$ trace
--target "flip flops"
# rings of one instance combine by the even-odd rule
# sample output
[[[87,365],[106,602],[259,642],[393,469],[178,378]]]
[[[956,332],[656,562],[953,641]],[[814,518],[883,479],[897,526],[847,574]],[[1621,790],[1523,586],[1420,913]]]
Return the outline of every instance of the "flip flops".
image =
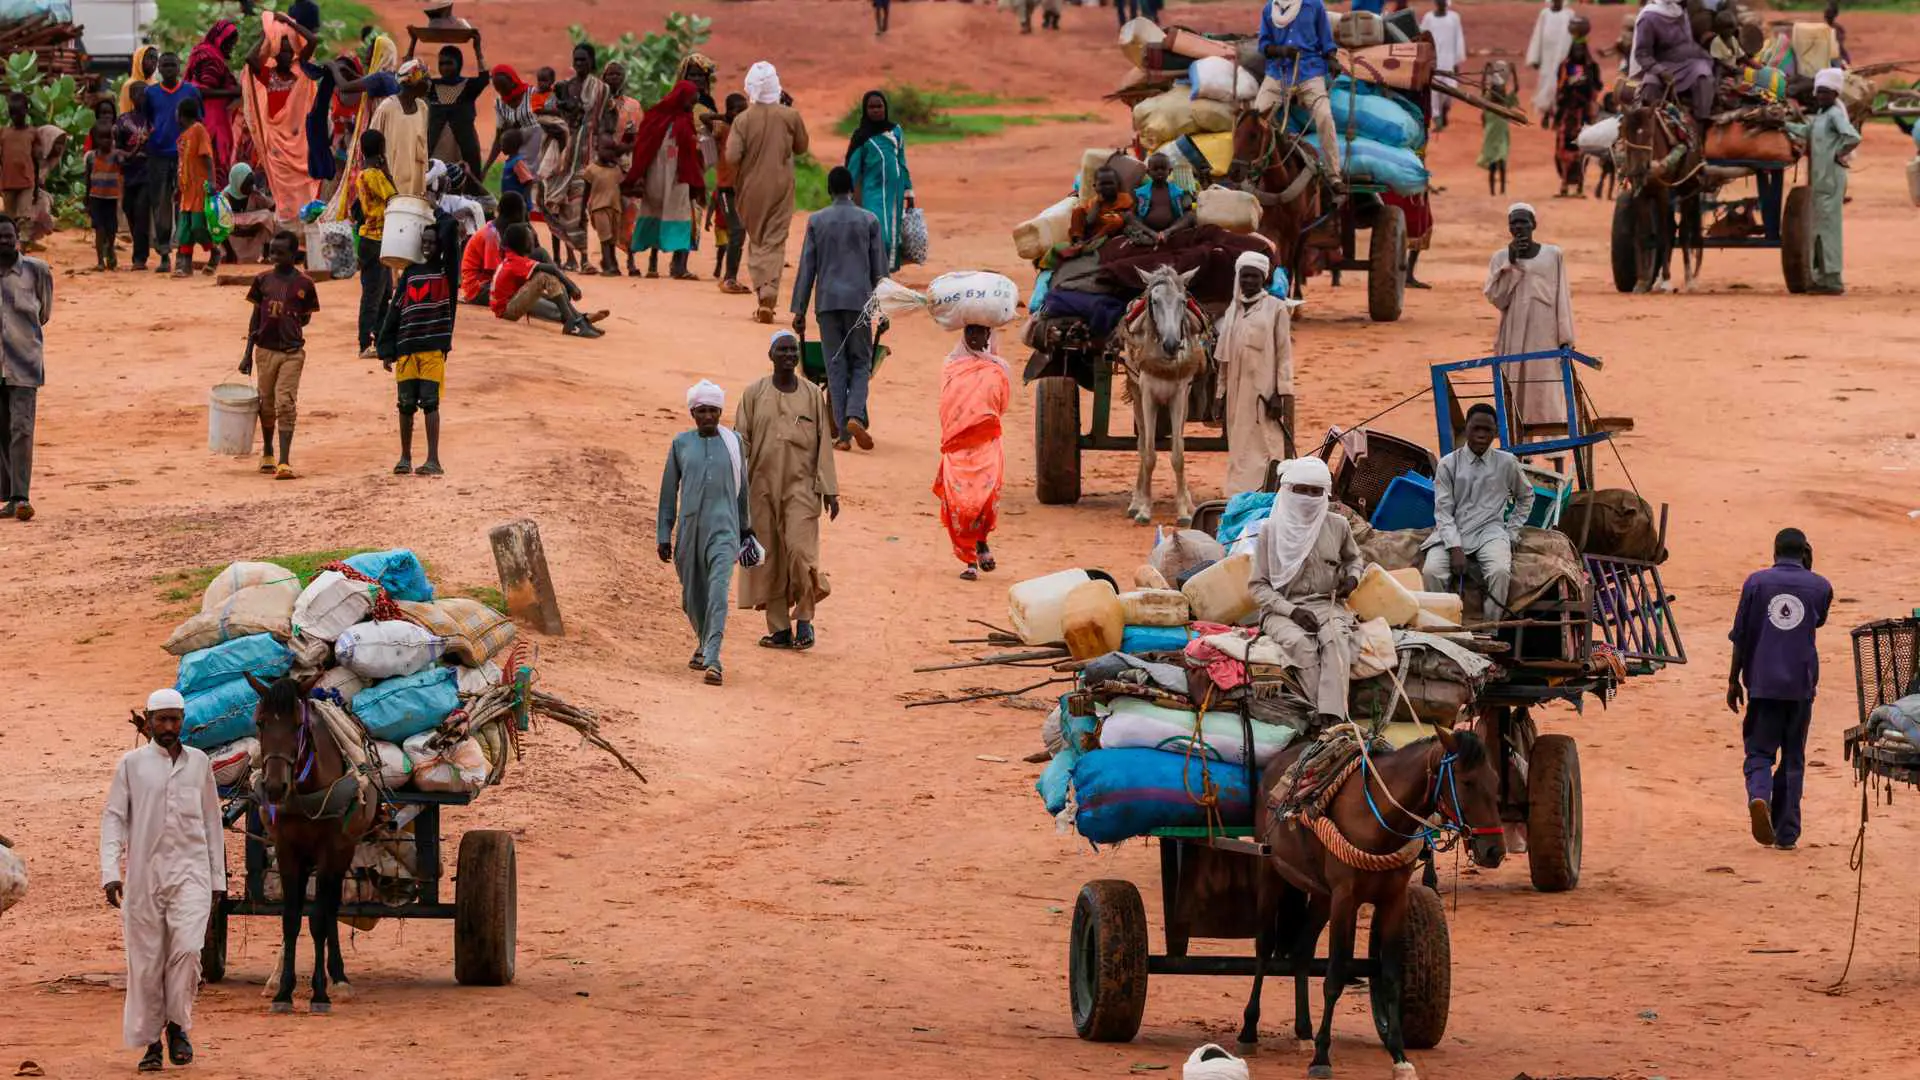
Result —
[[[796,651],[804,651],[812,649],[816,643],[816,637],[811,624],[802,622],[797,625],[793,640],[792,648]]]
[[[281,481],[292,480],[296,478],[296,474],[289,464],[281,463],[276,466],[274,473],[274,478]]]
[[[729,295],[745,295],[751,293],[751,289],[730,278],[719,282],[718,288],[722,292]]]
[[[440,476],[444,475],[444,469],[436,462],[429,461],[414,470],[414,474],[420,476]]]
[[[274,472],[277,463],[275,457],[270,454],[260,456],[258,467],[258,471],[269,474]]]

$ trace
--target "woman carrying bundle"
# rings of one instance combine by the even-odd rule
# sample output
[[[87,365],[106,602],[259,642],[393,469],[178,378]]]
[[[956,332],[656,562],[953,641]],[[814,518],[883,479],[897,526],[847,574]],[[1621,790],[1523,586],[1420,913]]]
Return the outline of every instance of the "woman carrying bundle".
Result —
[[[997,523],[997,505],[1004,479],[1004,453],[1002,445],[1002,417],[1011,399],[1010,369],[996,352],[992,328],[974,323],[964,328],[962,339],[949,354],[943,368],[939,407],[941,426],[941,460],[932,489],[940,503],[940,519],[949,536],[954,555],[966,566],[959,576],[969,582],[997,568],[987,540]]]

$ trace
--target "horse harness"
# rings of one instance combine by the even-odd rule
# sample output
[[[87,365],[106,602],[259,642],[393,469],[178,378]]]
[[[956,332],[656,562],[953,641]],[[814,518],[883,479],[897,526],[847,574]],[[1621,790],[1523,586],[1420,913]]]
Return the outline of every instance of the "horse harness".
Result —
[[[1352,868],[1367,872],[1386,872],[1410,866],[1428,846],[1437,852],[1449,850],[1460,837],[1504,833],[1503,827],[1472,827],[1465,822],[1457,790],[1457,755],[1449,750],[1429,771],[1428,790],[1438,812],[1424,819],[1416,817],[1416,831],[1404,833],[1388,824],[1372,792],[1376,782],[1394,807],[1414,818],[1413,813],[1400,806],[1379,779],[1367,747],[1355,736],[1342,734],[1322,741],[1301,754],[1268,798],[1271,831],[1297,817],[1331,855]],[[1325,811],[1355,772],[1362,773],[1366,803],[1376,822],[1389,833],[1407,841],[1393,852],[1377,853],[1360,848],[1345,836]],[[1311,790],[1297,794],[1303,781]]]
[[[360,805],[361,777],[341,750],[341,756],[345,770],[340,777],[323,789],[304,793],[292,790],[283,804],[265,803],[270,818],[282,812],[314,821],[337,820],[345,821]],[[277,760],[285,763],[293,777],[291,787],[307,779],[317,765],[317,753],[307,701],[302,698],[298,741],[294,755],[271,753],[262,756],[262,766]]]

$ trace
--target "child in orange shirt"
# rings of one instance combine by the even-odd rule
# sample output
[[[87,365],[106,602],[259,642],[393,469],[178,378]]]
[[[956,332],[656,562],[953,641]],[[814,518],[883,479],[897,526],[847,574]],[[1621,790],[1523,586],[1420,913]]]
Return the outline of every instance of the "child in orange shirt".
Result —
[[[194,244],[204,245],[210,253],[205,273],[214,274],[219,262],[219,252],[211,234],[206,213],[207,196],[213,192],[214,157],[211,135],[201,122],[201,102],[196,98],[185,98],[179,103],[178,177],[180,202],[174,240],[178,255],[172,275],[178,279],[191,276]]]

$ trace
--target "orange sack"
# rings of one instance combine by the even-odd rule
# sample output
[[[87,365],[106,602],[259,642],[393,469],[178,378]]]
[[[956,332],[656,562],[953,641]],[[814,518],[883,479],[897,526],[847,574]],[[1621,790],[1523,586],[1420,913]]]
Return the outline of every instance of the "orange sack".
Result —
[[[942,437],[940,465],[932,489],[941,504],[940,518],[951,539],[955,556],[965,565],[977,563],[976,545],[985,540],[997,524],[997,504],[1005,476],[1001,418],[1010,401],[1011,387],[1006,363],[991,353],[969,353],[962,344],[949,356],[944,369],[939,405]]]

